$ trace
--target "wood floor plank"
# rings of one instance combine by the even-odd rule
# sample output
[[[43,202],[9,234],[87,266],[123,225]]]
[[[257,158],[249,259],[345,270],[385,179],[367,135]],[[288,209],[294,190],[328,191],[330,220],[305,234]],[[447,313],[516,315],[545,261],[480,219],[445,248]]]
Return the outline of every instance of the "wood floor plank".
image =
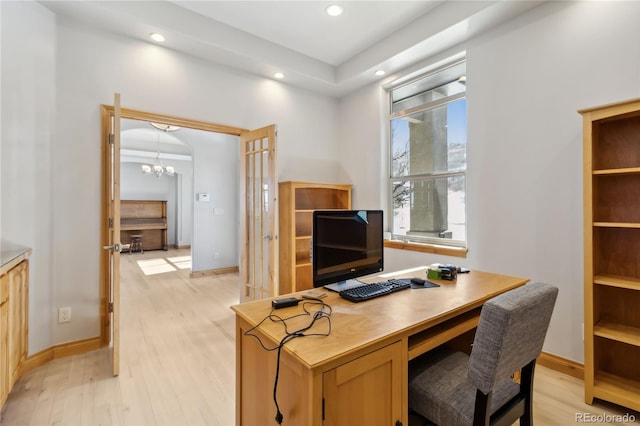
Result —
[[[635,419],[629,423],[615,417],[607,418],[596,424],[607,425],[619,425],[640,424],[640,413],[612,404],[597,400],[594,405],[587,405],[584,401],[584,385],[583,381],[542,366],[536,366],[534,385],[534,419],[536,425],[564,425],[586,423],[578,420],[577,416],[581,414],[592,414],[598,416],[623,416],[627,413]]]
[[[178,269],[172,259],[190,254],[188,250],[170,250],[121,255],[121,335],[120,377],[111,377],[108,351],[104,349],[53,361],[26,374],[16,384],[3,409],[0,425],[71,425],[75,426],[110,425],[206,425],[233,426],[235,421],[235,329],[233,312],[228,308],[239,301],[239,285],[238,274],[189,278],[189,269]],[[625,414],[627,409],[599,402],[591,407],[583,403],[583,382],[539,365],[536,369],[534,400],[534,419],[537,426],[562,426],[576,423],[576,413],[607,414]],[[640,416],[635,412],[636,423],[640,423]],[[606,422],[599,424],[610,425],[623,423]],[[153,273],[163,268],[169,272]]]
[[[82,388],[87,360],[87,356],[77,356],[70,359],[70,375],[67,387],[60,390],[65,396],[60,419],[58,424],[81,424],[81,418],[83,393],[76,390]]]

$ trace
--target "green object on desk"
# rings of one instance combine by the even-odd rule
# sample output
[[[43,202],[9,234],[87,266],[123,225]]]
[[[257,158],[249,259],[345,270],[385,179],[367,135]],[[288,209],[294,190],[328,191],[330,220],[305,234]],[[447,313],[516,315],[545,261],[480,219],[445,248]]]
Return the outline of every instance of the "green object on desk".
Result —
[[[442,275],[441,270],[437,269],[428,269],[427,272],[427,278],[430,279],[442,279]]]

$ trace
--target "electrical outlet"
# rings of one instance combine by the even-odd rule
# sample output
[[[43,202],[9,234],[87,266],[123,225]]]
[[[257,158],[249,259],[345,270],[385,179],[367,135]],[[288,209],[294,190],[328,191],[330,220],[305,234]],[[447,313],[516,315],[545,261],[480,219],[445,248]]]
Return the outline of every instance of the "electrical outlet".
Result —
[[[58,318],[58,322],[61,323],[66,323],[71,321],[71,307],[62,307],[64,308],[59,308]]]
[[[215,260],[219,260],[220,258],[220,253],[218,252],[214,252],[214,254],[213,259]]]

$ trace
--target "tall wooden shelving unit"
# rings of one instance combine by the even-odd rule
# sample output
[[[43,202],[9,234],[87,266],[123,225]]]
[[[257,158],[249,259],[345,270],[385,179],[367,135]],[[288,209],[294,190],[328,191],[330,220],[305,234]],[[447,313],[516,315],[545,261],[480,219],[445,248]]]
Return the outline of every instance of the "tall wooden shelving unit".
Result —
[[[585,313],[584,317],[585,365],[585,401],[590,405],[595,397],[636,410],[640,410],[640,98],[616,104],[582,110],[584,138],[584,216],[585,282],[584,293]]]
[[[279,295],[313,288],[310,250],[312,227],[312,214],[313,210],[336,209],[351,209],[351,184],[334,184],[288,181],[279,183]]]

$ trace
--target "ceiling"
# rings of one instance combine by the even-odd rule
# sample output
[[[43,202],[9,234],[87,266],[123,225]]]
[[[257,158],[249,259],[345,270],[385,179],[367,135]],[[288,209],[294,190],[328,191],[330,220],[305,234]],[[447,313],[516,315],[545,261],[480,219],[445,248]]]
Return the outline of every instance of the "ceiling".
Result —
[[[284,74],[283,82],[335,97],[341,97],[363,86],[379,80],[391,78],[397,73],[539,5],[543,1],[474,1],[445,0],[385,1],[172,1],[157,0],[153,1],[42,1],[43,5],[61,17],[81,26],[108,31],[152,43],[148,34],[155,32],[163,34],[166,40],[161,44],[169,48],[238,70],[270,78],[278,71]],[[324,11],[329,4],[340,4],[345,11],[340,17],[330,17]],[[373,75],[376,70],[385,70],[385,77]]]
[[[203,131],[185,128],[180,128],[176,131],[168,132],[161,131],[151,126],[149,122],[130,119],[121,119],[121,161],[125,162],[134,161],[132,162],[149,161],[150,158],[155,158],[156,152],[162,153],[162,158],[167,159],[187,161],[191,161],[192,155],[192,151],[184,142],[189,140],[190,135]]]

